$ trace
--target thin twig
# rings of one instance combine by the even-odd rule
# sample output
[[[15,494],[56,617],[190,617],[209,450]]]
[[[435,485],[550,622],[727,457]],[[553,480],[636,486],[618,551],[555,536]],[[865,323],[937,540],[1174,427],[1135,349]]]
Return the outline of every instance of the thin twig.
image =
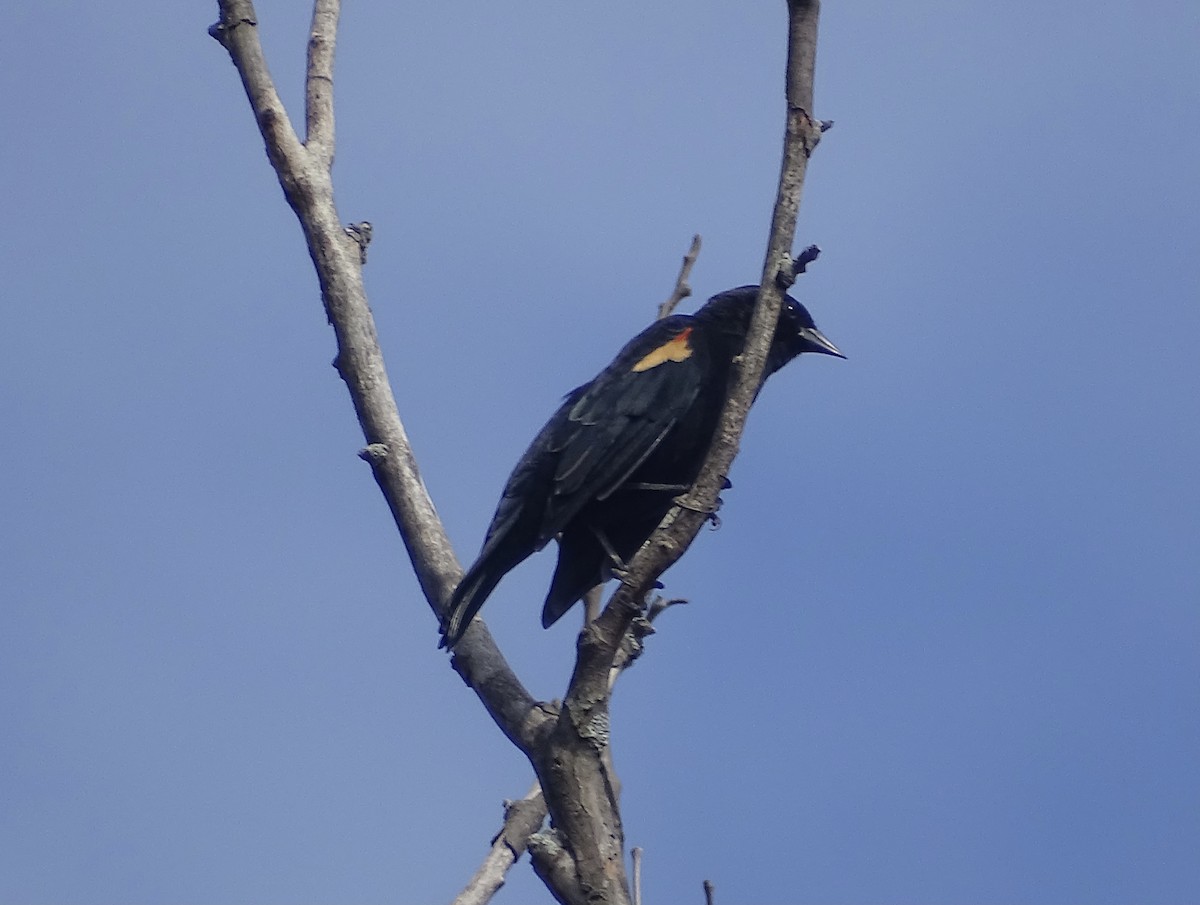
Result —
[[[804,249],[797,255],[792,264],[790,278],[788,284],[788,288],[793,283],[798,276],[806,272],[808,265],[816,260],[821,253],[821,249],[815,245],[810,245]]]
[[[650,603],[647,609],[646,616],[647,621],[652,623],[664,612],[671,607],[679,605],[686,605],[689,601],[685,598],[665,598],[658,594]]]
[[[504,824],[493,840],[488,854],[474,875],[457,897],[453,900],[452,905],[485,905],[504,883],[507,872],[527,848],[530,837],[540,829],[546,817],[546,809],[540,786],[536,782],[523,798],[515,802],[506,802]]]
[[[706,900],[706,905],[715,905],[715,888],[712,882],[706,879],[702,882]]]
[[[642,896],[641,881],[643,849],[635,846],[631,850],[631,854],[633,873],[632,905],[642,905]]]
[[[701,247],[701,238],[700,234],[694,234],[688,251],[684,256],[679,274],[671,294],[659,307],[657,318],[662,319],[672,314],[674,310],[683,299],[688,297],[693,293],[688,281]]]

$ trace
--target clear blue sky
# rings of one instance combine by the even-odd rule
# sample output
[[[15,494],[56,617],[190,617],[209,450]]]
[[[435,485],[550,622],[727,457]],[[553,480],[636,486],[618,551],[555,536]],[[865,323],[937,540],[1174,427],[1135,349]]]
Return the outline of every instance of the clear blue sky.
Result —
[[[644,847],[647,902],[698,902],[707,877],[724,903],[1179,903],[1200,901],[1200,178],[1200,16],[1194,3],[828,3],[821,23],[817,115],[837,121],[810,166],[798,240],[826,250],[797,293],[850,360],[803,359],[776,376],[756,406],[722,517],[668,576],[668,591],[693,603],[670,613],[616,696],[615,741],[630,844]],[[478,864],[507,799],[524,793],[530,773],[451,670],[367,466],[299,230],[278,189],[226,53],[206,35],[216,4],[59,4],[9,8],[0,42],[3,323],[0,347],[0,903],[433,903],[449,900]],[[654,315],[693,231],[706,239],[692,282],[699,297],[758,278],[782,128],[783,2],[617,3],[347,4],[338,56],[338,197],[342,219],[375,222],[367,280],[399,402],[434,499],[462,558],[473,558],[505,475],[563,392],[587,379]],[[510,576],[484,614],[535,695],[557,697],[566,685],[575,625],[540,631],[537,614],[553,563],[548,552]],[[274,72],[296,109],[308,4],[275,0],[258,7]],[[497,903],[549,901],[523,862]]]

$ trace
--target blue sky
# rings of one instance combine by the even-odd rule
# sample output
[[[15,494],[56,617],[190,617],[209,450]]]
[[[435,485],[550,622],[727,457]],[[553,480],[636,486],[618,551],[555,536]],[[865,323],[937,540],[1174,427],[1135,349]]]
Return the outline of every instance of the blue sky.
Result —
[[[904,903],[1173,903],[1200,901],[1200,354],[1197,10],[1188,2],[1113,7],[1064,3],[826,3],[818,56],[817,115],[837,121],[811,163],[798,236],[826,252],[796,291],[849,361],[802,359],[774,377],[754,411],[717,532],[706,532],[667,580],[691,605],[671,611],[618,692],[613,723],[629,844],[644,847],[647,902],[699,901],[707,877],[723,902]],[[268,167],[232,66],[206,33],[216,6],[64,4],[10,9],[0,52],[5,329],[0,332],[0,587],[0,903],[436,902],[449,900],[478,864],[507,799],[525,792],[530,772],[451,671],[367,466],[299,231]],[[341,218],[376,224],[366,279],[400,406],[434,499],[463,560],[473,558],[506,473],[563,392],[587,379],[654,315],[694,231],[706,241],[692,280],[699,298],[758,278],[774,189],[781,127],[782,3],[645,4],[347,4],[339,46],[337,191]],[[535,695],[559,696],[569,670],[574,624],[538,629],[551,552],[513,572],[484,614]],[[301,85],[306,3],[259,3],[270,63],[294,111]],[[496,902],[549,901],[523,862]]]

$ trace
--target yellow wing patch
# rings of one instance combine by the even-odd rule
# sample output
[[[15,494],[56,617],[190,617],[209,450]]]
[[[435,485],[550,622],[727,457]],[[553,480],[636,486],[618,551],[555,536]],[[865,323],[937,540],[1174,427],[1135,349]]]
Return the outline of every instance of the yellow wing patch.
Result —
[[[632,372],[643,372],[669,361],[674,362],[684,361],[692,355],[693,351],[688,339],[693,327],[688,327],[670,340],[653,350],[636,363],[632,368]]]

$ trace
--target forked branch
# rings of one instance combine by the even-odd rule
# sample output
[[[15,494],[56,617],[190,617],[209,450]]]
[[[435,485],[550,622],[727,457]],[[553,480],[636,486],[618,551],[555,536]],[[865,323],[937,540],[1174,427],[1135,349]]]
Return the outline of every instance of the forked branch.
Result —
[[[748,408],[759,385],[782,294],[776,282],[792,244],[806,161],[819,139],[821,125],[810,117],[818,0],[790,0],[786,133],[783,165],[759,300],[735,381],[708,459],[685,504],[675,509],[630,563],[627,575],[603,612],[581,635],[576,665],[563,708],[537,703],[509,667],[480,619],[475,620],[455,648],[452,663],[508,738],[529,757],[541,782],[556,830],[536,836],[540,871],[559,902],[629,903],[616,784],[608,758],[608,703],[610,678],[632,623],[658,575],[681,556],[711,512],[738,445]],[[367,232],[344,229],[336,211],[330,171],[334,154],[333,64],[340,0],[315,0],[308,47],[305,90],[305,139],[299,140],[270,77],[259,38],[257,17],[251,0],[219,0],[220,19],[209,31],[227,50],[239,73],[269,157],[288,202],[299,219],[319,280],[324,305],[337,339],[336,366],[349,391],[366,443],[360,455],[368,462],[393,515],[427,600],[439,618],[462,572],[423,483],[395,403],[361,278]],[[678,288],[686,288],[687,261]]]

